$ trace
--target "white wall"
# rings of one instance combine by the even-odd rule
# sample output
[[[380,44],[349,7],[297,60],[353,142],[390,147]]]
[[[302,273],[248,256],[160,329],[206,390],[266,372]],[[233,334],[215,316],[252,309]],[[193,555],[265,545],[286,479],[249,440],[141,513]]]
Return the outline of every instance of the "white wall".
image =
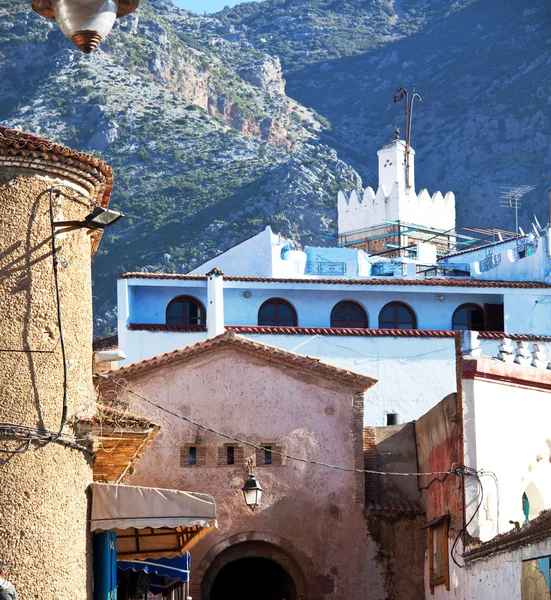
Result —
[[[465,571],[464,581],[465,585],[463,593],[459,598],[466,600],[476,599],[491,600],[517,600],[521,599],[522,561],[551,555],[551,535],[549,538],[528,544],[505,553],[496,554],[490,557],[469,563]],[[454,600],[459,597],[453,596]]]
[[[549,253],[549,245],[551,241],[551,232],[548,231],[546,235],[537,239],[538,247],[534,254],[517,260],[514,250],[517,245],[516,240],[481,249],[442,260],[442,264],[459,263],[467,263],[471,265],[471,276],[476,279],[487,280],[514,281],[534,281],[551,282],[551,261]],[[501,262],[488,271],[480,271],[480,262],[487,257],[487,253],[501,256]]]
[[[410,148],[409,167],[410,174],[409,181],[410,187],[406,187],[406,157],[405,142],[401,140],[394,140],[378,150],[378,171],[379,177],[377,193],[370,186],[362,192],[352,191],[348,196],[340,191],[337,199],[338,211],[338,232],[340,236],[372,227],[384,225],[385,220],[400,221],[448,231],[455,227],[455,195],[450,191],[444,196],[439,192],[430,195],[425,188],[416,194],[414,167],[415,151]]]
[[[227,275],[234,275],[268,277],[272,277],[272,244],[279,246],[279,253],[283,245],[278,244],[279,236],[273,234],[270,227],[266,227],[262,232],[225,251],[217,257],[202,264],[190,273],[195,274],[205,274],[214,268],[219,268]],[[285,243],[285,238],[280,239]]]
[[[467,466],[495,473],[499,484],[498,488],[491,476],[484,477],[482,481],[485,493],[483,506],[469,528],[469,532],[485,541],[512,528],[509,520],[523,522],[522,495],[532,481],[537,485],[543,498],[543,508],[551,508],[551,465],[549,461],[551,440],[551,390],[530,389],[497,381],[463,380],[465,431],[465,461]],[[468,514],[472,514],[476,504],[477,490],[476,482],[468,477],[466,484]],[[537,370],[528,366],[523,369]]]

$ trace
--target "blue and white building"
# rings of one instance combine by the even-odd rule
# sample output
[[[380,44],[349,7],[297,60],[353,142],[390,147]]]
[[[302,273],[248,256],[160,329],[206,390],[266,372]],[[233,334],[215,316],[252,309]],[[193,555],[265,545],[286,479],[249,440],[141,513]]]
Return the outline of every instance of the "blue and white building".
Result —
[[[551,337],[551,228],[535,227],[529,235],[492,232],[484,241],[455,230],[455,199],[452,193],[429,195],[427,191],[414,192],[413,151],[409,162],[409,188],[405,182],[406,148],[402,140],[394,140],[379,151],[379,185],[376,193],[369,187],[362,193],[338,194],[339,232],[335,247],[303,247],[267,228],[187,274],[125,273],[118,282],[118,323],[119,347],[128,355],[125,365],[181,348],[232,329],[244,336],[379,378],[379,383],[371,390],[365,408],[366,423],[382,425],[416,419],[455,389],[455,330],[479,330],[484,354],[498,356],[497,347],[503,337],[524,341],[539,341],[538,352],[544,352]]]

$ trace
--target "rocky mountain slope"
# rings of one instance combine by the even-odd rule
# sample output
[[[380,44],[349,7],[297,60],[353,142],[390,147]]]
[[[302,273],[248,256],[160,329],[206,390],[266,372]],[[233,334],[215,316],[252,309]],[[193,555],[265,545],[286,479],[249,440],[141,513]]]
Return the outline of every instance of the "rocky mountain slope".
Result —
[[[509,226],[513,217],[498,207],[499,186],[529,183],[539,186],[526,201],[522,220],[527,221],[535,210],[544,222],[550,154],[551,21],[545,0],[275,0],[240,5],[205,18],[177,8],[168,0],[141,0],[139,11],[122,21],[94,54],[87,57],[74,50],[56,27],[30,12],[27,0],[0,0],[0,72],[4,86],[0,104],[3,124],[24,129],[104,157],[115,169],[116,183],[112,202],[128,216],[106,234],[94,263],[97,329],[106,332],[112,324],[116,276],[124,270],[186,270],[268,225],[307,243],[327,243],[326,235],[335,232],[336,190],[353,188],[376,183],[376,149],[392,137],[394,124],[401,126],[404,107],[391,104],[396,85],[416,86],[424,101],[416,107],[413,128],[418,187],[456,191],[460,224]]]
[[[394,106],[391,99],[398,84],[420,93],[424,103],[416,105],[412,129],[412,144],[416,150],[416,187],[455,191],[460,225],[514,228],[514,215],[499,207],[500,186],[536,185],[536,190],[526,197],[520,221],[524,229],[529,228],[534,211],[543,222],[548,222],[548,189],[551,183],[551,5],[544,0],[391,0],[356,2],[348,0],[268,0],[262,3],[244,4],[221,12],[220,19],[242,33],[256,47],[277,53],[282,62],[288,94],[324,117],[331,125],[320,134],[322,142],[336,149],[340,158],[356,169],[366,184],[377,185],[376,150],[392,136],[392,125],[403,127],[403,104]]]

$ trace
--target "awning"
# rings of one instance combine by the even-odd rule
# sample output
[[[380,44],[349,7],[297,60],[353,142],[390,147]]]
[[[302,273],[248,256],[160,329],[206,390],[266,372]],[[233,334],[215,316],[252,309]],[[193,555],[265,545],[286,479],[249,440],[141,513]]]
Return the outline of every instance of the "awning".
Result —
[[[168,559],[166,558],[123,561],[117,561],[117,569],[138,571],[142,570],[151,575],[157,575],[161,577],[167,577],[171,580],[179,580],[183,582],[189,581],[190,565],[190,553],[185,551],[184,555]]]
[[[90,531],[114,531],[117,536],[117,556],[127,559],[168,558],[181,555],[217,525],[214,499],[208,495],[181,491],[110,484],[94,483],[90,485],[93,493]]]

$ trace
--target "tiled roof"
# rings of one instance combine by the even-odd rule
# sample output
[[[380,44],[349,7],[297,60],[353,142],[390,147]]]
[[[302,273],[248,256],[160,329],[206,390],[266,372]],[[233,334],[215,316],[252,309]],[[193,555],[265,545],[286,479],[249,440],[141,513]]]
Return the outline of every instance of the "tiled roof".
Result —
[[[160,427],[149,419],[116,409],[112,407],[102,404],[98,404],[96,414],[89,418],[80,420],[80,423],[89,423],[103,426],[104,427],[115,427],[123,429],[146,429]]]
[[[0,156],[4,157],[3,163],[16,161],[17,166],[32,168],[44,168],[44,162],[49,166],[46,170],[57,172],[94,192],[95,196],[94,201],[105,209],[108,205],[113,186],[113,173],[111,167],[102,160],[83,152],[77,151],[26,132],[23,132],[0,126]],[[102,231],[97,229],[91,233],[92,239],[92,254],[94,253],[101,239]]]
[[[453,338],[456,332],[445,330],[422,330],[388,329],[347,328],[294,327],[276,326],[252,326],[238,325],[236,326],[226,326],[226,329],[241,334],[264,334],[268,335],[272,334],[283,335],[316,335],[339,336],[370,337],[430,337]]]
[[[239,276],[224,276],[225,281],[232,281],[250,283],[260,282],[265,283],[292,283],[315,284],[344,285],[379,286],[414,286],[496,288],[515,288],[528,289],[551,288],[551,284],[527,281],[496,281],[480,280],[469,278],[442,278],[438,277],[409,279],[392,277],[384,278],[378,278],[366,277],[361,279],[323,278],[274,278]],[[207,279],[206,275],[165,274],[160,273],[135,272],[137,273],[125,273],[118,278],[123,279],[154,279],[177,280],[194,280],[198,281]]]
[[[156,273],[144,272],[128,272],[120,275],[118,279],[160,279],[183,280],[196,280],[207,281],[207,275],[193,274]]]
[[[361,328],[301,327],[279,326],[231,325],[226,325],[225,329],[241,335],[316,335],[362,337],[395,337],[418,338],[452,338],[459,332],[451,330],[426,330]],[[183,333],[198,332],[206,332],[206,326],[180,325],[158,323],[154,324],[146,323],[133,323],[128,326],[129,331],[179,332]],[[505,337],[517,341],[540,341],[551,342],[551,336],[541,336],[530,334],[518,334],[499,332],[478,332],[479,339],[500,340]]]
[[[118,346],[118,334],[115,334],[98,337],[93,338],[93,351],[103,351],[112,349],[116,349]]]
[[[101,404],[96,407],[98,411],[93,417],[79,421],[78,426],[81,431],[88,431],[91,435],[95,458],[93,468],[93,475],[94,481],[120,483],[128,477],[159,432],[160,426],[146,418],[138,416]]]
[[[414,502],[380,503],[371,501],[366,504],[367,511],[375,513],[392,514],[424,515],[424,510],[420,505]]]
[[[508,243],[515,240],[525,238],[528,236],[520,236],[520,234],[518,238],[511,238],[479,246],[458,251],[444,255],[440,258],[440,262],[442,262],[447,258],[471,253],[493,247]]]
[[[514,529],[498,536],[489,541],[472,546],[465,552],[464,556],[466,560],[473,560],[481,558],[501,552],[512,550],[522,545],[531,544],[541,539],[551,539],[551,510],[545,510],[538,517],[518,529]]]
[[[191,332],[206,332],[207,330],[206,325],[194,325],[172,324],[130,324],[127,328],[131,331],[157,331],[180,332],[190,333]]]
[[[230,331],[223,334],[187,347],[170,352],[123,367],[115,371],[110,372],[110,376],[116,378],[127,378],[158,368],[183,363],[212,352],[232,348],[272,361],[277,362],[285,366],[309,372],[317,377],[323,377],[365,390],[376,383],[376,379],[353,371],[327,364],[319,360],[245,338]]]

